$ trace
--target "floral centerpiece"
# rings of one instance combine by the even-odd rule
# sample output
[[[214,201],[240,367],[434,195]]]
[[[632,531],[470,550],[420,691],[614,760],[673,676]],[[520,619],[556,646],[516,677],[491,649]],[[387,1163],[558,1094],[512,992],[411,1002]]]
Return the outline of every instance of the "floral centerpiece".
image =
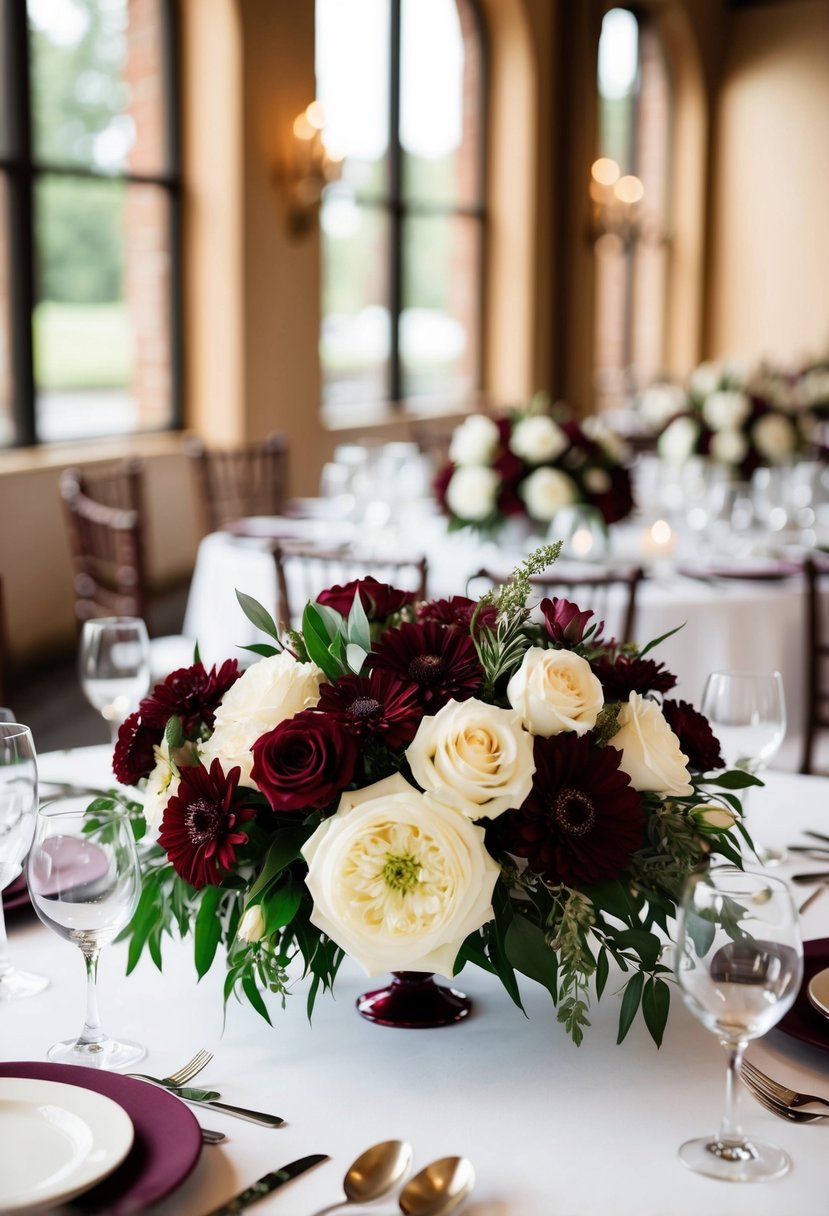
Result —
[[[579,503],[597,508],[606,525],[622,520],[634,509],[627,450],[621,440],[597,419],[587,419],[583,424],[560,408],[548,413],[545,398],[539,394],[525,411],[517,410],[497,419],[482,414],[470,415],[453,433],[449,451],[449,463],[439,472],[435,484],[438,501],[450,520],[450,528],[472,527],[484,532],[497,530],[508,518],[525,518],[545,530],[561,508]]]
[[[146,946],[160,967],[163,934],[193,931],[197,971],[204,975],[222,943],[227,953],[225,996],[242,995],[269,1021],[268,992],[284,1000],[298,969],[308,986],[308,1014],[320,989],[330,989],[346,953],[372,975],[389,971],[432,972],[451,977],[469,962],[497,974],[515,1003],[521,1003],[518,975],[546,987],[570,1036],[578,1043],[588,1022],[591,991],[601,997],[613,961],[621,971],[620,1042],[639,1009],[658,1044],[668,1015],[670,989],[662,953],[686,875],[714,854],[739,864],[742,826],[735,790],[758,781],[745,773],[726,773],[707,720],[686,702],[668,697],[676,678],[643,649],[605,637],[591,610],[555,597],[529,609],[530,578],[557,556],[559,545],[538,549],[497,593],[416,603],[412,595],[367,578],[325,591],[305,609],[301,630],[280,638],[268,612],[240,592],[240,604],[270,640],[252,647],[258,659],[241,673],[235,659],[208,670],[198,661],[159,684],[120,729],[112,766],[118,781],[143,788],[143,806],[128,800],[145,835],[142,897],[130,928],[129,969]]]

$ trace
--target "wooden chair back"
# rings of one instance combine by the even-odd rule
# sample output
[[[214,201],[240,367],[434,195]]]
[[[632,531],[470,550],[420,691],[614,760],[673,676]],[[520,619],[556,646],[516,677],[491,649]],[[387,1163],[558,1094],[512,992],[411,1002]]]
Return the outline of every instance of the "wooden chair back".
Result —
[[[614,637],[620,641],[632,641],[634,636],[638,588],[645,576],[643,568],[637,566],[623,569],[569,572],[555,569],[548,575],[533,576],[530,580],[534,593],[532,602],[537,603],[546,598],[556,596],[570,600],[583,609],[593,609],[596,619],[606,621],[605,637]],[[502,584],[507,578],[483,568],[469,581],[472,585],[475,579],[483,579],[493,586]],[[474,585],[469,594],[475,594]]]
[[[299,625],[306,602],[315,598],[324,589],[370,575],[380,582],[387,583],[402,590],[416,591],[418,601],[425,599],[427,594],[428,566],[426,557],[386,557],[364,556],[340,549],[331,550],[291,543],[284,543],[274,547],[277,590],[277,618],[281,628],[295,628]]]
[[[808,774],[815,772],[815,746],[820,732],[829,731],[829,622],[827,618],[829,599],[825,594],[829,589],[829,559],[806,558],[803,568],[805,579],[805,679],[806,699],[803,748],[800,769],[801,773]]]
[[[244,517],[278,515],[283,510],[287,494],[289,445],[286,435],[274,433],[262,441],[230,449],[208,449],[200,438],[193,437],[186,442],[184,450],[191,461],[195,473],[198,503],[204,532],[214,532],[230,522]]]

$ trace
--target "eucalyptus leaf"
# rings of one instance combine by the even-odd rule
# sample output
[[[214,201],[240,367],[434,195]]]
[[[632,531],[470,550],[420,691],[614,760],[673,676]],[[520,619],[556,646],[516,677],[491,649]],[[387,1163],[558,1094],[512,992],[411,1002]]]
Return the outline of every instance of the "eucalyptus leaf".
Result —
[[[670,1008],[670,988],[663,980],[656,978],[649,978],[645,984],[642,997],[642,1011],[646,1026],[657,1047],[661,1046]]]
[[[347,637],[350,642],[359,646],[366,651],[370,650],[371,644],[370,625],[358,590],[354,596],[347,622]]]
[[[625,988],[620,1010],[617,1044],[621,1044],[628,1032],[637,1012],[641,1000],[645,977],[642,972],[636,972],[628,982]]]
[[[279,635],[277,627],[270,613],[254,598],[236,588],[236,597],[245,615],[256,628],[272,637],[279,643]]]
[[[345,650],[347,664],[351,671],[359,676],[368,654],[368,650],[361,645],[353,643],[348,643]]]

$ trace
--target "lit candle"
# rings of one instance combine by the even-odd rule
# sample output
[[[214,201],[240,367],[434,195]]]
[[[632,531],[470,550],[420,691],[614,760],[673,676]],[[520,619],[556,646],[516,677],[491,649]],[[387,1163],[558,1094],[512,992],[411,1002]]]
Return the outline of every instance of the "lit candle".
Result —
[[[647,556],[656,559],[669,557],[673,552],[675,544],[675,539],[673,531],[670,525],[666,520],[658,519],[644,532],[642,540],[642,549]]]
[[[593,549],[594,541],[593,533],[587,527],[580,527],[575,530],[570,538],[569,547],[574,556],[578,558],[587,558]]]

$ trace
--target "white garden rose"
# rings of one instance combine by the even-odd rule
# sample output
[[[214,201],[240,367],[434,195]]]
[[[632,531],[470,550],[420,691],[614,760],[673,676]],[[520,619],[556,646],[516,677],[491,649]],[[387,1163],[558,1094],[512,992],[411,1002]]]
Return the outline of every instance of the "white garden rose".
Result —
[[[679,740],[670,727],[657,703],[633,691],[627,703],[621,706],[618,719],[619,729],[610,740],[611,745],[623,753],[619,768],[628,774],[635,790],[642,791],[654,791],[670,795],[687,795],[693,792],[688,769],[688,757],[682,753]]]
[[[712,801],[699,804],[691,809],[690,813],[693,818],[698,829],[703,832],[716,832],[729,830],[737,823],[737,817],[733,811],[719,802]]]
[[[794,454],[797,442],[797,433],[792,421],[780,414],[769,413],[759,418],[752,428],[752,437],[758,452],[774,464],[784,462]]]
[[[450,443],[449,458],[454,464],[462,466],[490,465],[495,457],[500,441],[500,432],[496,423],[485,415],[476,414],[468,417],[455,429]]]
[[[529,464],[535,465],[555,461],[571,443],[566,434],[554,420],[545,415],[535,415],[523,419],[516,424],[512,431],[509,442],[510,451]]]
[[[320,825],[301,850],[309,866],[306,884],[315,902],[310,920],[371,975],[400,970],[434,972],[451,978],[454,961],[465,938],[493,917],[491,898],[500,869],[484,846],[484,831],[460,813],[417,791],[398,774],[366,788],[343,794],[336,813]]]
[[[748,442],[746,437],[741,431],[726,429],[713,433],[710,445],[710,456],[718,463],[726,465],[739,465],[748,453]]]
[[[260,941],[265,934],[266,924],[261,905],[257,904],[247,908],[240,921],[237,931],[237,937],[244,942],[249,943]]]
[[[501,483],[501,477],[494,469],[483,467],[471,466],[456,469],[449,482],[446,491],[446,503],[452,513],[461,519],[472,521],[481,521],[490,516],[495,509],[497,496]]]
[[[712,430],[736,430],[746,421],[751,409],[751,403],[747,394],[738,390],[721,390],[711,394],[703,403],[702,414],[705,421]]]
[[[607,471],[599,467],[594,467],[585,471],[583,475],[584,486],[593,494],[603,494],[607,492],[611,489],[612,483],[611,477]]]
[[[225,772],[238,765],[241,770],[240,784],[256,788],[251,776],[253,760],[251,747],[259,737],[302,710],[316,706],[319,700],[320,683],[325,681],[324,673],[314,663],[299,663],[289,652],[283,651],[276,655],[264,658],[251,665],[228,690],[216,712],[213,735],[202,745],[200,755],[206,768],[217,757]]]
[[[829,402],[829,368],[823,367],[816,367],[805,373],[797,381],[793,391],[797,404],[806,408],[817,405],[821,405]]]
[[[700,430],[699,423],[693,418],[686,416],[682,416],[673,420],[660,435],[657,444],[658,453],[668,464],[679,465],[683,463],[691,456],[695,449],[699,438]]]
[[[578,494],[575,483],[569,475],[557,469],[543,467],[535,470],[520,484],[519,493],[531,517],[542,522],[550,522],[561,508],[571,504],[577,500]]]
[[[582,735],[594,727],[604,701],[602,686],[586,659],[569,651],[532,647],[525,654],[521,665],[509,681],[506,694],[509,702],[520,715],[524,726],[532,733],[546,738],[566,731]]]
[[[659,432],[674,415],[679,414],[686,406],[686,393],[680,386],[668,383],[656,383],[643,391],[637,402],[637,412],[650,431]]]
[[[155,766],[148,776],[143,796],[143,812],[148,828],[154,829],[159,826],[169,799],[176,794],[180,780],[178,768],[170,756],[168,744],[165,737],[161,744],[153,748],[156,760]]]
[[[433,798],[464,813],[471,819],[494,818],[509,809],[519,808],[529,793],[535,768],[532,737],[522,729],[521,718],[516,711],[499,708],[473,698],[462,702],[450,701],[435,716],[423,718],[406,753],[414,778]]]
[[[688,384],[690,392],[701,397],[706,397],[718,390],[723,382],[725,375],[725,364],[713,361],[707,361],[698,365],[689,376]]]
[[[586,436],[599,445],[608,457],[616,464],[625,464],[631,459],[631,451],[629,446],[622,437],[615,431],[601,418],[595,415],[591,415],[583,420],[582,428]]]

